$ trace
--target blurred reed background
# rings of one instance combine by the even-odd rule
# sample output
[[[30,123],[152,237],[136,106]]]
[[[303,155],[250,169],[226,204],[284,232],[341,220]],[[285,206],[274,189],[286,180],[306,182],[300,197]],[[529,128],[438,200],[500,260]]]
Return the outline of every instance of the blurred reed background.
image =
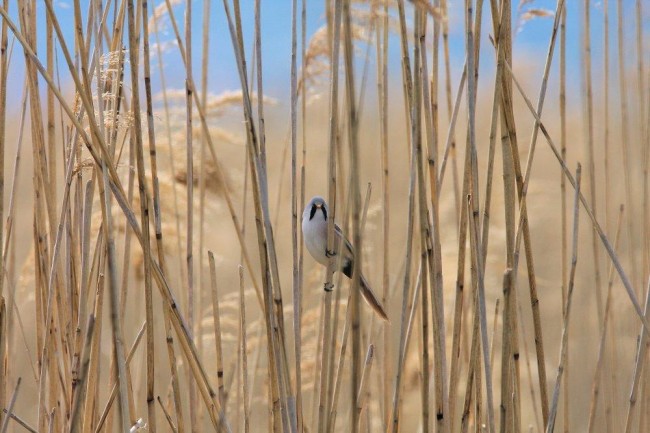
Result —
[[[645,367],[650,326],[650,286],[648,9],[642,0],[555,2],[548,0],[372,0],[276,1],[2,0],[0,50],[0,391],[0,432],[232,431],[315,432],[645,432],[650,431],[650,372]],[[328,272],[304,253],[300,228],[302,207],[315,194],[322,195],[355,246],[361,269],[385,304],[391,321],[381,323],[359,299],[356,281]],[[283,51],[265,26],[278,29],[286,42]]]

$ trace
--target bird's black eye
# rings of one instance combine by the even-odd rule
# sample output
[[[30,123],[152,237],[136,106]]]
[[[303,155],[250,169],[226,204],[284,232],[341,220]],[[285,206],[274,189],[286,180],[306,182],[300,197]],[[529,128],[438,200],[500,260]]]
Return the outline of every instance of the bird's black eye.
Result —
[[[316,212],[317,208],[317,206],[316,205],[312,205],[311,212],[310,210],[310,215],[309,219],[312,220]]]
[[[322,205],[321,209],[323,213],[324,219],[327,220],[327,211],[325,207],[323,206]]]

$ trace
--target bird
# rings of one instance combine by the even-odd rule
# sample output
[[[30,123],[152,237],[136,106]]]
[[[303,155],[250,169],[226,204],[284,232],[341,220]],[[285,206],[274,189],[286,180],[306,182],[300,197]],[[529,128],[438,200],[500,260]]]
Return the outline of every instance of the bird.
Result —
[[[335,223],[334,227],[335,233],[334,252],[327,252],[327,230],[329,214],[329,209],[325,200],[319,196],[315,196],[309,202],[304,209],[302,217],[302,230],[304,243],[311,256],[320,264],[327,266],[331,256],[338,254],[338,249],[342,249],[343,253],[341,260],[336,260],[340,265],[340,271],[351,280],[353,274],[355,257],[354,248],[345,236],[340,227]],[[360,293],[371,308],[384,320],[388,321],[388,317],[380,301],[371,288],[364,276],[360,274]]]

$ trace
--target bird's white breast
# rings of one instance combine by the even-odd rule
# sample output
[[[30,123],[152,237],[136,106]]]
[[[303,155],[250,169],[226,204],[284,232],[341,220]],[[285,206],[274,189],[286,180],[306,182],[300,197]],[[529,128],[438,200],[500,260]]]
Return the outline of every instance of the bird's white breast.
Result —
[[[302,229],[304,241],[308,251],[316,261],[324,265],[328,265],[328,259],[325,253],[327,244],[327,223],[323,216],[322,212],[318,211],[311,220],[306,216],[302,222]]]

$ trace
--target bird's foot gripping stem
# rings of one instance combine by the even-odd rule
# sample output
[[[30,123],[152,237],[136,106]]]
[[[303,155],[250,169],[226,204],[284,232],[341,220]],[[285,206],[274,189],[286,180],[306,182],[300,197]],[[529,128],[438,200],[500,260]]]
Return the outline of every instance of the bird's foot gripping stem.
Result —
[[[324,290],[327,292],[332,292],[334,287],[334,284],[331,282],[325,282],[324,286]]]
[[[325,254],[327,258],[330,258],[336,256],[336,252],[328,249],[326,249]]]

